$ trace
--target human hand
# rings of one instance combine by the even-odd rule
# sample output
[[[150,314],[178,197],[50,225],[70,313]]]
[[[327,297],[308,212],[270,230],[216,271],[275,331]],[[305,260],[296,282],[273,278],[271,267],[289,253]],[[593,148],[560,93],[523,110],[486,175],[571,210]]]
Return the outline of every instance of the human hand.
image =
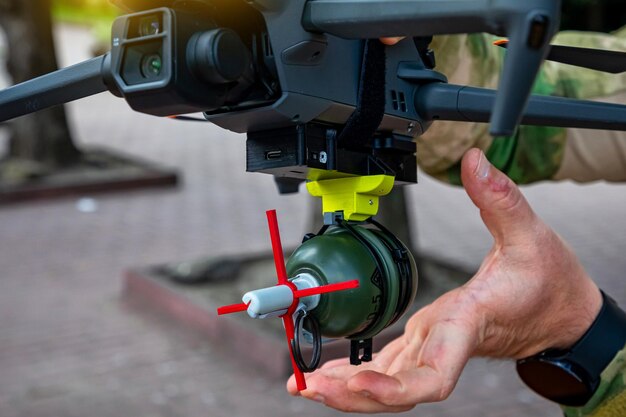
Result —
[[[390,343],[370,362],[357,367],[349,365],[347,360],[332,361],[306,378],[308,389],[299,394],[342,411],[371,413],[408,411],[420,403],[442,401],[449,396],[469,358],[475,356],[516,359],[529,356],[549,348],[567,348],[574,344],[590,326],[601,308],[602,298],[598,288],[588,276],[572,251],[551,229],[536,216],[515,184],[488,162],[481,151],[473,148],[464,155],[462,166],[462,180],[468,195],[479,209],[483,221],[494,238],[494,244],[475,276],[463,286],[445,294],[430,305],[417,312],[407,323],[404,335]],[[287,383],[288,392],[298,395],[293,377]]]

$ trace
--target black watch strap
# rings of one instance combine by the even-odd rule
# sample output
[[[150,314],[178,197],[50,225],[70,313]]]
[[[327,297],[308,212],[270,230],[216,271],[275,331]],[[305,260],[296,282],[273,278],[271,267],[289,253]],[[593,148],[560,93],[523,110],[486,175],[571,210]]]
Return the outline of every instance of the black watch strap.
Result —
[[[572,406],[581,406],[587,403],[599,386],[601,374],[619,351],[623,349],[626,344],[626,313],[620,309],[614,300],[602,292],[603,303],[601,310],[589,329],[575,344],[571,349],[567,350],[550,349],[528,358],[517,360],[517,370],[520,377],[529,387],[542,396],[563,405]]]

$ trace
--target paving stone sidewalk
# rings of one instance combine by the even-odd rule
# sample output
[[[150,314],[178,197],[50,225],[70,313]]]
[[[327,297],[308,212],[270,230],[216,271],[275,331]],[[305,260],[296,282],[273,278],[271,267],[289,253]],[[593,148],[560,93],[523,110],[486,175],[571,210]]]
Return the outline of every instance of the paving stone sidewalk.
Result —
[[[82,146],[103,146],[180,169],[185,178],[179,190],[157,190],[101,195],[89,200],[67,199],[0,207],[0,416],[107,416],[116,417],[139,416],[232,417],[335,416],[338,412],[286,395],[283,381],[268,378],[243,365],[222,346],[209,343],[191,332],[128,305],[121,297],[122,272],[129,267],[215,255],[254,253],[268,249],[264,210],[278,208],[285,247],[295,245],[302,237],[310,208],[307,195],[278,197],[271,176],[245,173],[244,137],[207,124],[174,122],[133,113],[122,100],[103,94],[70,105],[74,131]],[[622,304],[626,306],[626,242],[624,210],[626,206],[626,186],[605,184],[579,185],[565,183],[527,186],[525,193],[540,215],[570,242],[594,278]],[[442,185],[422,175],[420,184],[407,189],[413,206],[413,228],[423,252],[466,268],[475,268],[489,248],[490,238],[481,225],[479,215],[461,190]],[[425,417],[496,417],[559,416],[559,408],[535,396],[518,382],[511,362],[472,360],[453,395],[445,403],[421,406],[406,415]],[[58,33],[65,64],[85,58],[90,40],[84,29],[63,26]]]

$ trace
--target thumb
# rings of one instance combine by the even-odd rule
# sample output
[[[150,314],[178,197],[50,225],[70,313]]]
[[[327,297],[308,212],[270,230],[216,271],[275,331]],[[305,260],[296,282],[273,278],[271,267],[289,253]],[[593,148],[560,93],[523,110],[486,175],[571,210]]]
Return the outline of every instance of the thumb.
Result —
[[[483,221],[498,244],[512,244],[519,243],[527,237],[530,231],[536,227],[538,223],[537,218],[516,184],[503,173],[489,163],[483,152],[478,149],[471,149],[464,156],[462,161],[461,174],[463,185],[469,197],[480,210]]]

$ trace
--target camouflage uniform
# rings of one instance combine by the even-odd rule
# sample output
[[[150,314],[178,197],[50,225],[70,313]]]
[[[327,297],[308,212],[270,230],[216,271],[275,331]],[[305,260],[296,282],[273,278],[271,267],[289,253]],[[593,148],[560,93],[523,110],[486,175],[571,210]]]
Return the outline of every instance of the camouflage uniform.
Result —
[[[550,179],[555,180],[569,179],[582,182],[598,180],[626,181],[626,132],[616,132],[529,126],[522,126],[514,137],[504,137],[492,138],[488,133],[488,124],[449,122],[436,122],[427,133],[418,139],[418,162],[424,171],[442,180],[460,185],[459,169],[461,156],[471,147],[479,147],[485,152],[490,161],[515,181],[521,184]],[[447,75],[450,83],[492,88],[497,88],[499,70],[503,65],[505,51],[492,45],[493,37],[482,35],[461,35],[437,37],[432,45],[437,53],[437,70]],[[626,73],[614,75],[546,61],[534,87],[534,93],[594,100],[626,103]],[[561,32],[552,42],[556,44],[626,51],[626,26],[613,35],[595,33]]]
[[[493,138],[488,134],[488,125],[475,123],[436,122],[425,135],[417,139],[419,165],[428,173],[449,183],[460,184],[460,161],[464,153],[472,147],[481,148],[493,164],[518,183],[528,183],[547,179],[556,180],[570,179],[581,182],[599,180],[626,181],[626,132],[616,132],[529,126],[522,126],[514,136]],[[491,45],[494,38],[484,35],[439,36],[432,45],[437,53],[437,70],[447,75],[450,83],[497,88],[497,75],[504,61],[504,51]],[[534,87],[534,93],[603,101],[626,103],[626,74],[614,75],[546,61]],[[585,407],[576,408],[564,407],[566,417],[626,417],[626,347],[614,359],[603,373],[600,387]],[[626,51],[626,26],[612,35],[574,32],[561,32],[552,43],[556,44]]]

